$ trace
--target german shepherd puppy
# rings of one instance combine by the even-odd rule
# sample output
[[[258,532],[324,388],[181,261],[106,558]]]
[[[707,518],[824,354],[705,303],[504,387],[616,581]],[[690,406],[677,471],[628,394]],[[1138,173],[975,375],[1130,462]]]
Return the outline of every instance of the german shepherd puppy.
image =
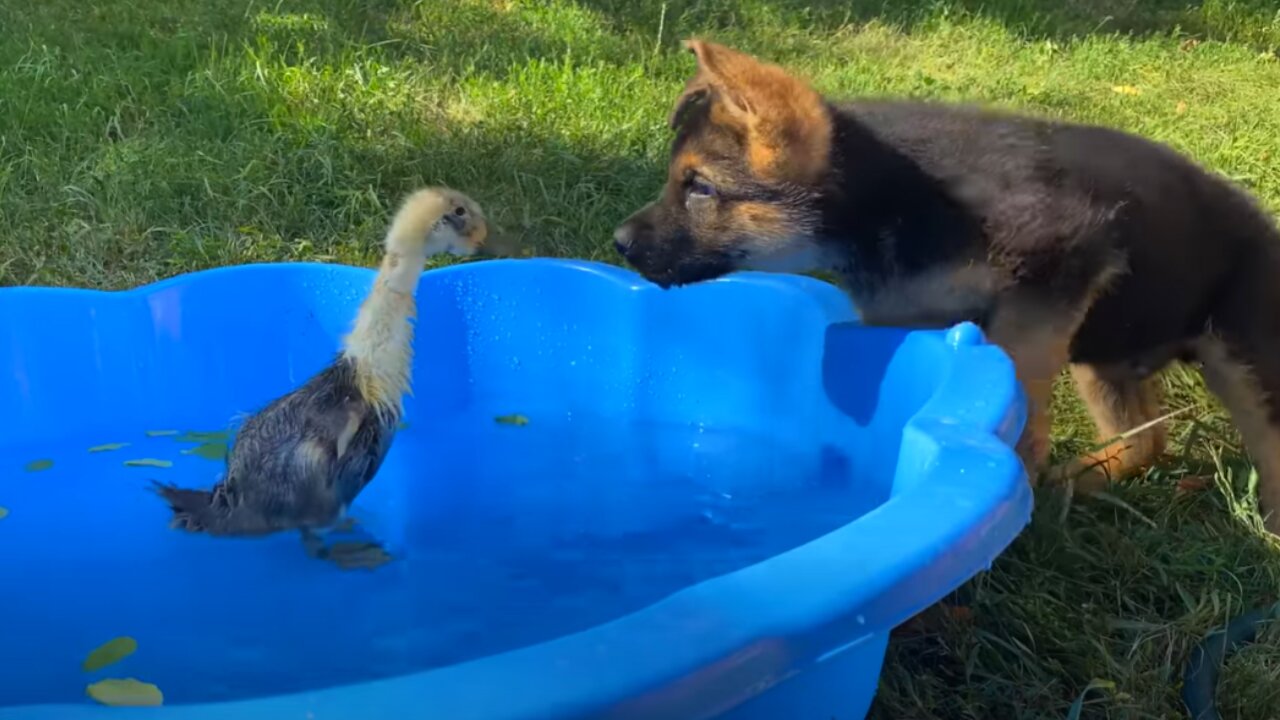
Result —
[[[1161,423],[1117,441],[1118,437],[1161,417],[1156,373],[1175,360],[1198,362],[1208,386],[1227,406],[1258,468],[1260,500],[1270,531],[1280,534],[1280,232],[1246,194],[1161,145],[1111,129],[1022,117],[963,106],[884,100],[833,103],[784,69],[715,43],[690,40],[697,67],[669,118],[675,135],[666,185],[658,198],[617,227],[614,244],[632,267],[663,288],[706,280],[737,270],[828,271],[838,275],[866,323],[930,328],[971,320],[1012,357],[1027,395],[1029,419],[1018,449],[1034,479],[1048,467],[1051,386],[1067,365],[1106,447],[1049,473],[1061,481],[1069,473],[1085,491],[1145,468],[1163,452],[1167,434]]]

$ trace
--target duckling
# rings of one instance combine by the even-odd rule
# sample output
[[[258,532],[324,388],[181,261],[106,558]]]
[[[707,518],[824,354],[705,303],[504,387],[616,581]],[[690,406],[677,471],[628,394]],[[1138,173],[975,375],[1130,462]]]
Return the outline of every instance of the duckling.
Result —
[[[244,422],[229,451],[224,477],[208,490],[185,489],[155,482],[155,489],[172,508],[171,528],[219,536],[258,536],[298,529],[310,555],[330,558],[315,533],[330,530],[342,521],[350,504],[374,477],[392,443],[403,412],[402,398],[410,389],[415,293],[427,256],[445,252],[460,256],[472,256],[484,245],[489,226],[477,202],[449,188],[421,188],[404,199],[385,237],[385,254],[369,295],[360,307],[352,329],[332,363],[295,390],[275,400]]]

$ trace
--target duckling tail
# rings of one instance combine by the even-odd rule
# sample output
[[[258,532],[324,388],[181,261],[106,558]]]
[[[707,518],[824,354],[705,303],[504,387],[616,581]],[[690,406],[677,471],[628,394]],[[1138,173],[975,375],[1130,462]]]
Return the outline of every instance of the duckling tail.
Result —
[[[212,510],[213,492],[204,490],[196,490],[179,488],[173,485],[153,481],[151,488],[168,503],[173,513],[170,523],[171,528],[185,530],[191,532],[208,532],[213,515]]]

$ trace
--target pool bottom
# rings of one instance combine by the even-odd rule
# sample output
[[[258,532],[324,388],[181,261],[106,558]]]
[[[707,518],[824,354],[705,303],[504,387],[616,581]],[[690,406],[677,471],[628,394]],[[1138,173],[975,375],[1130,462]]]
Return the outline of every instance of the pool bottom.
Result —
[[[159,685],[169,704],[210,702],[282,694],[394,676],[447,665],[573,633],[632,612],[690,584],[739,569],[815,538],[860,516],[880,500],[853,481],[855,469],[845,447],[780,442],[783,432],[760,435],[717,431],[695,425],[633,425],[602,418],[530,415],[528,426],[499,424],[490,414],[455,417],[433,424],[411,424],[401,433],[381,473],[352,511],[362,531],[386,542],[396,561],[375,570],[346,572],[306,557],[295,534],[256,540],[220,540],[169,531],[165,506],[144,488],[151,479],[207,487],[221,470],[221,462],[187,452],[199,445],[174,436],[147,437],[139,427],[109,437],[73,438],[36,446],[0,448],[7,471],[0,482],[0,504],[11,512],[0,524],[0,569],[27,584],[0,602],[10,630],[0,652],[7,673],[0,682],[0,705],[86,701],[83,686],[100,677],[135,677]],[[138,639],[139,652],[114,667],[89,675],[79,669],[89,649],[119,634]],[[172,467],[125,467],[124,460],[168,460]],[[49,469],[23,473],[25,464],[47,458],[54,462]],[[89,453],[89,447],[125,442],[124,448]]]

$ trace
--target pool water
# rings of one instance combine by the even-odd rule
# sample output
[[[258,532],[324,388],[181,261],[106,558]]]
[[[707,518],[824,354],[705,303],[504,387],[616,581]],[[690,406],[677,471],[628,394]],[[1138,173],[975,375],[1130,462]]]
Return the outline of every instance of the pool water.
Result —
[[[157,427],[124,429],[108,437],[72,437],[34,445],[0,446],[0,505],[10,512],[0,523],[0,573],[6,577],[5,628],[0,645],[0,705],[87,701],[84,685],[101,677],[135,677],[160,686],[167,704],[206,702],[302,691],[426,670],[556,638],[630,613],[692,583],[739,569],[809,541],[860,516],[882,499],[857,486],[849,448],[815,445],[804,427],[753,434],[689,424],[664,424],[523,410],[530,422],[522,427],[497,423],[492,414],[453,415],[427,424],[409,418],[380,473],[352,510],[359,530],[385,542],[396,561],[372,570],[345,571],[305,556],[297,534],[285,533],[258,540],[216,539],[168,530],[168,509],[148,488],[151,479],[207,488],[222,470],[222,461],[185,453],[200,444],[171,436],[147,437]],[[93,647],[121,634],[137,638],[139,651],[116,666],[88,675],[79,666]],[[124,460],[170,460],[172,467],[127,467]],[[90,454],[89,447],[128,442],[124,448]],[[52,468],[30,472],[28,462],[52,459]]]

